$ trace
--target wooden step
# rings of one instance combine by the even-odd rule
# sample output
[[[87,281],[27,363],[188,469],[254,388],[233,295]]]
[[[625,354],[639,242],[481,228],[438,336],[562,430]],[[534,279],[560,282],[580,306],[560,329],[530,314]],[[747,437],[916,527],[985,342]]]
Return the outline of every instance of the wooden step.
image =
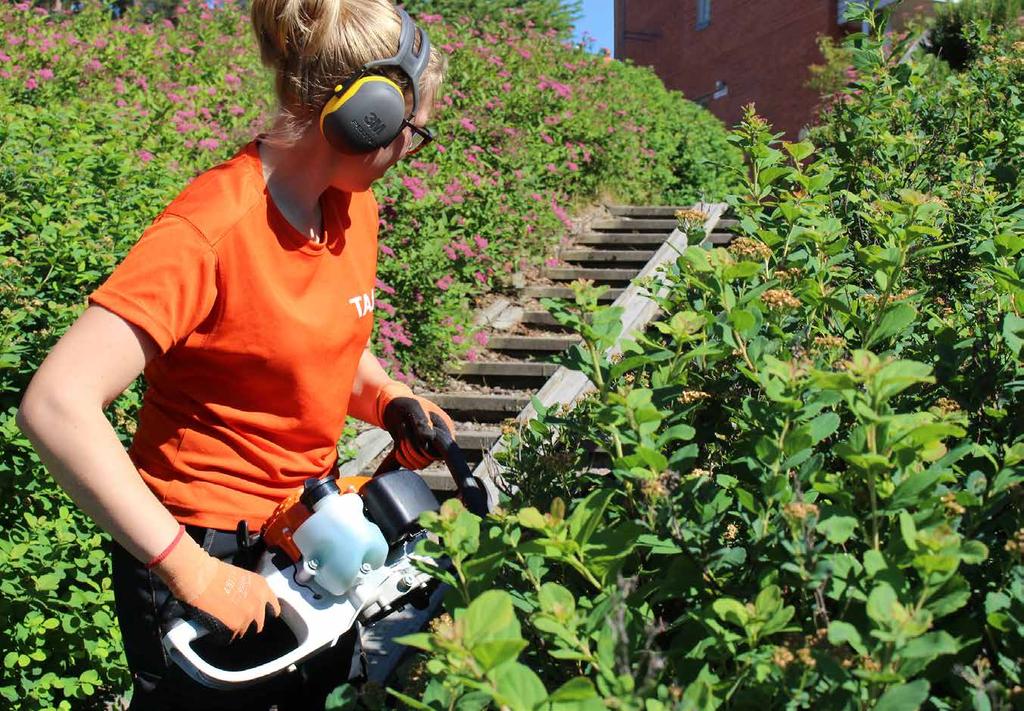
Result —
[[[564,328],[561,324],[557,322],[550,312],[543,310],[538,310],[534,311],[523,311],[521,323],[527,325],[550,328]]]
[[[626,232],[659,231],[671,232],[678,224],[677,219],[638,219],[622,218],[620,219],[606,219],[596,220],[590,224],[590,229],[601,231],[622,231]]]
[[[568,287],[550,286],[532,286],[523,288],[520,292],[524,297],[531,298],[542,298],[565,299],[572,300],[574,297],[572,289]],[[599,303],[608,303],[614,301],[625,290],[621,288],[612,288],[605,291],[599,299]]]
[[[425,393],[422,396],[436,404],[454,417],[454,413],[459,413],[457,419],[467,421],[474,421],[477,419],[465,415],[497,414],[503,417],[513,416],[529,403],[531,394],[520,391],[516,393]]]
[[[617,284],[627,284],[638,275],[640,269],[612,269],[569,267],[546,267],[543,275],[552,280],[570,282],[579,279],[588,279],[596,283]]]
[[[615,263],[644,264],[654,256],[656,250],[625,250],[603,249],[570,248],[561,250],[558,255],[562,261],[573,263]]]
[[[716,232],[711,233],[704,241],[704,242],[713,246],[726,246],[736,239],[736,235],[729,232]]]
[[[686,206],[656,206],[644,205],[640,206],[630,205],[607,205],[606,207],[611,214],[617,217],[644,218],[674,218],[676,211],[689,208]]]
[[[445,369],[448,374],[462,376],[498,376],[521,377],[550,377],[557,369],[556,365],[547,363],[520,361],[478,361],[474,362],[461,362]],[[530,312],[534,313],[541,313],[551,316],[546,312]]]
[[[580,340],[578,336],[572,335],[552,335],[550,336],[492,336],[487,343],[487,347],[492,350],[534,351],[557,352],[563,351]]]
[[[646,234],[642,233],[635,234],[625,233],[597,233],[593,232],[583,233],[573,238],[577,245],[594,246],[607,246],[618,250],[632,247],[649,249],[661,246],[672,232],[670,230],[663,233]]]
[[[501,435],[501,430],[493,427],[489,428],[480,428],[476,426],[465,427],[461,428],[457,426],[456,428],[458,445],[468,457],[473,454],[478,453],[482,450],[489,450],[493,444]]]

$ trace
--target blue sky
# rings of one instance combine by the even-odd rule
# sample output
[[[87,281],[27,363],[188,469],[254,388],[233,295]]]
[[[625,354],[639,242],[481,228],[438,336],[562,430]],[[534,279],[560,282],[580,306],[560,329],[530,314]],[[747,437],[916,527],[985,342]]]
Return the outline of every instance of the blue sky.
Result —
[[[595,41],[593,47],[595,52],[600,52],[601,48],[605,47],[614,52],[614,0],[582,0],[582,16],[576,27],[575,38],[579,41],[585,33],[593,37]]]

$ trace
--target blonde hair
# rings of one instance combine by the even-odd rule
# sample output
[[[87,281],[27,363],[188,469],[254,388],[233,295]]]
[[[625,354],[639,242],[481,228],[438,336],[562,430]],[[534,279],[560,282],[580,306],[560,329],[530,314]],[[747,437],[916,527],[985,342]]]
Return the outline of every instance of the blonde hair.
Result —
[[[318,121],[321,109],[333,94],[336,86],[368,62],[393,56],[398,49],[401,21],[392,0],[251,0],[251,20],[264,66],[273,70],[280,120],[266,140],[286,147],[298,140],[314,121]],[[423,100],[436,100],[447,66],[447,57],[432,46],[428,65],[420,79],[419,93]],[[379,72],[394,81],[410,96],[410,79],[397,67]]]

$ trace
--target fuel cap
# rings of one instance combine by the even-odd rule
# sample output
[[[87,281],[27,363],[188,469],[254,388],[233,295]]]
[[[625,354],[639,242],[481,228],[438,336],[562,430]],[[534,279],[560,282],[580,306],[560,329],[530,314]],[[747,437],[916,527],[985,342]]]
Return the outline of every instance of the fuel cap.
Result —
[[[339,494],[339,489],[335,480],[331,478],[320,479],[316,478],[309,478],[304,483],[303,488],[303,492],[300,497],[300,501],[312,512],[317,502],[329,495]]]

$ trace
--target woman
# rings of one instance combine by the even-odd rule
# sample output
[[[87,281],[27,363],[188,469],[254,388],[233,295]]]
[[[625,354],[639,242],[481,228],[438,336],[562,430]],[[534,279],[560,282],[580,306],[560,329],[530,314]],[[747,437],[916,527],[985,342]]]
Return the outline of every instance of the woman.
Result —
[[[444,73],[445,58],[430,47],[426,34],[388,0],[252,0],[251,16],[263,63],[274,71],[280,113],[270,133],[256,138],[230,160],[197,177],[155,220],[41,365],[22,400],[18,421],[52,475],[115,541],[112,553],[117,610],[134,686],[131,708],[317,708],[331,689],[348,678],[355,633],[297,672],[246,693],[215,692],[195,684],[168,660],[160,644],[169,610],[183,610],[234,640],[220,653],[239,667],[267,652],[263,638],[245,632],[262,630],[267,613],[280,614],[279,603],[262,578],[231,563],[241,561],[236,527],[242,522],[256,532],[278,502],[307,478],[331,472],[346,413],[391,431],[403,465],[418,469],[430,462],[435,428],[453,428],[444,411],[389,378],[366,347],[371,332],[378,215],[370,185],[404,156],[430,142],[424,127]],[[127,453],[101,411],[144,371],[148,386],[133,444]]]

